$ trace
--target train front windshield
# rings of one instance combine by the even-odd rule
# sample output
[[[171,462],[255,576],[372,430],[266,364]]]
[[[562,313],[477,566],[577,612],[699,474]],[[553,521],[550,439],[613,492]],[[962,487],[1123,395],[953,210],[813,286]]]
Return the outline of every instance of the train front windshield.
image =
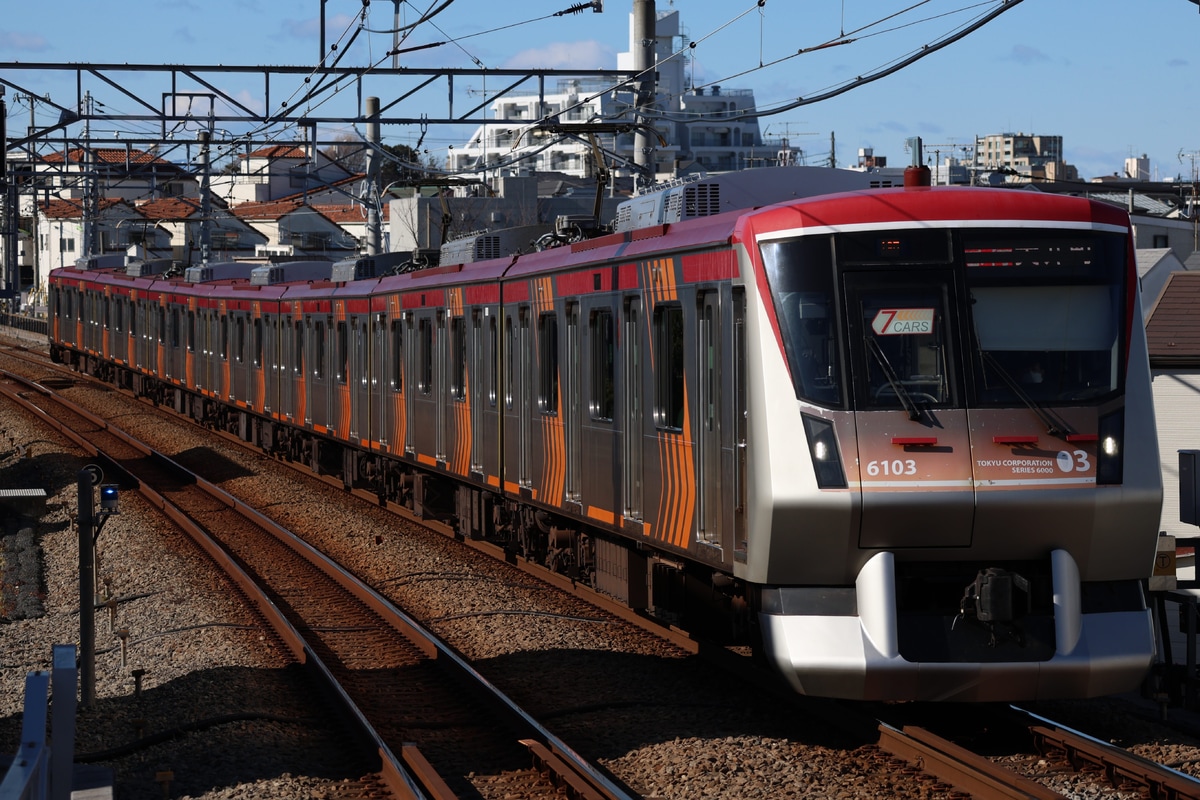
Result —
[[[1121,391],[1125,319],[1125,237],[1115,233],[1016,228],[1008,229],[929,229],[816,235],[763,243],[761,249],[797,398],[829,408],[884,409],[919,405],[931,407],[1004,407],[1030,401],[1055,405],[1092,403]]]

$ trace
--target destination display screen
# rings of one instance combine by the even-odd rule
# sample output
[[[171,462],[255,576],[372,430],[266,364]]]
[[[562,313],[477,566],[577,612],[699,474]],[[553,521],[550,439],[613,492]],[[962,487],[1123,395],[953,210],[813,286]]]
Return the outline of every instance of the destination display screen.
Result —
[[[1094,235],[1074,236],[1053,235],[1032,237],[1026,233],[1018,231],[1006,231],[994,234],[978,233],[965,240],[963,252],[965,266],[969,269],[1022,268],[1089,269],[1097,264],[1102,255],[1102,249]]]

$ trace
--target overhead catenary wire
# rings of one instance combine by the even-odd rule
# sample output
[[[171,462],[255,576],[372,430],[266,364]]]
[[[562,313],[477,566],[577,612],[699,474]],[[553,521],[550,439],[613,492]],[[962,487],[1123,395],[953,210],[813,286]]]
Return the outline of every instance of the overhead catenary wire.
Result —
[[[985,7],[992,8],[940,37],[871,71],[857,75],[854,79],[819,90],[815,93],[768,107],[758,105],[733,112],[726,110],[709,114],[675,114],[646,108],[639,112],[644,118],[669,122],[695,122],[717,113],[722,121],[733,121],[774,115],[834,97],[892,74],[960,40],[1020,4],[1023,0],[990,0],[966,5],[885,28],[880,27],[929,4],[933,0],[919,0],[903,8],[846,31],[843,16],[838,37],[810,46],[800,48],[784,56],[703,84],[702,88],[771,68],[800,56],[835,47],[845,46],[906,28]],[[768,0],[754,0],[753,4],[701,37],[694,40],[643,72],[583,97],[576,103],[558,110],[560,115],[579,109],[659,68],[662,64],[694,50],[756,9],[762,14]],[[457,175],[498,168],[494,163],[474,166]],[[621,115],[607,115],[602,121],[615,121]],[[760,51],[759,61],[764,61]]]
[[[770,116],[833,97],[891,74],[957,41],[1021,2],[1017,0],[989,0],[884,28],[886,24],[929,4],[932,0],[921,0],[851,30],[846,30],[844,1],[839,37],[799,49],[771,61],[761,43],[756,65],[718,80],[727,80],[774,67],[798,56],[833,47],[845,47],[868,38],[983,6],[993,9],[964,28],[926,44],[904,56],[840,84],[835,84],[777,104],[763,105],[722,115],[723,120]],[[309,102],[314,109],[331,102],[349,87],[347,74],[334,75],[322,71],[342,61],[351,50],[371,40],[360,33],[403,33],[406,40],[425,23],[452,7],[453,0],[434,1],[411,23],[382,30],[369,26],[365,11],[345,26],[336,42],[287,97],[283,105],[293,107]],[[216,159],[229,157],[253,139],[266,138],[281,142],[307,140],[307,136],[292,136],[302,126],[294,122],[276,123],[277,114],[269,112],[260,123],[214,147]],[[760,36],[766,21],[767,0],[755,0],[730,18],[667,58],[676,58],[698,49],[751,12],[759,11]],[[579,3],[560,12],[517,22],[447,40],[456,42],[505,30],[588,7],[587,3]],[[705,115],[672,113],[650,109],[645,116],[650,119],[685,122],[703,119]],[[367,67],[349,77],[363,76],[375,71],[395,50],[390,50],[384,58],[371,58]],[[458,46],[473,62],[483,69],[482,60]],[[615,91],[629,82],[614,81],[605,91]],[[603,92],[581,99],[579,105],[593,100]],[[192,124],[182,120],[177,126],[187,128]],[[714,80],[702,86],[714,85],[720,81]]]
[[[1024,0],[992,0],[967,6],[864,35],[858,35],[904,13],[926,4],[930,0],[923,0],[899,12],[894,13],[847,33],[843,32],[844,37],[801,48],[795,52],[758,66],[711,80],[695,88],[713,86],[775,66],[800,56],[833,47],[849,45],[869,38],[984,6],[997,6],[939,39],[927,44],[872,71],[859,74],[853,79],[819,90],[815,93],[769,107],[757,106],[741,109],[734,113],[726,111],[719,112],[722,120],[728,121],[769,116],[829,99],[892,74],[964,38],[1022,2]],[[692,122],[704,119],[706,114],[679,115],[649,110],[644,116],[665,121]]]

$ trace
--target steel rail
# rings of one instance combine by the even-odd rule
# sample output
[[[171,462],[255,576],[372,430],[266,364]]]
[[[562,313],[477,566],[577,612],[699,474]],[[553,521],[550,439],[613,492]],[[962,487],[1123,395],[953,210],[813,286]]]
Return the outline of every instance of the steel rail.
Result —
[[[946,740],[920,727],[906,726],[901,729],[881,723],[879,746],[889,753],[903,760],[918,764],[921,770],[976,797],[985,798],[1012,798],[1016,800],[1061,800],[1062,795]]]
[[[1190,776],[1136,755],[1116,746],[1074,730],[1053,724],[1048,721],[1046,725],[1033,725],[1029,730],[1039,751],[1046,757],[1058,752],[1078,772],[1090,766],[1099,769],[1113,786],[1119,787],[1127,783],[1133,783],[1145,788],[1151,798],[1161,798],[1173,800],[1200,800],[1200,782]]]
[[[226,491],[199,476],[193,476],[197,487],[281,540],[343,588],[354,593],[401,634],[421,647],[427,656],[453,668],[486,691],[526,727],[539,747],[553,752],[558,758],[547,762],[564,783],[572,783],[572,776],[581,776],[591,789],[577,797],[634,800],[633,796],[558,738],[470,665],[462,656],[421,624],[311,546],[295,538],[281,526]],[[267,620],[281,620],[280,636],[300,663],[314,665],[377,747],[384,762],[383,778],[398,797],[425,798],[418,785],[433,789],[434,798],[454,796],[440,793],[445,785],[439,777],[429,778],[433,770],[415,748],[406,747],[399,758],[392,752],[317,655],[276,606],[222,548],[176,506],[139,480],[137,489],[154,506],[182,527],[206,552],[242,586],[254,588],[249,597]],[[1,376],[60,403],[102,431],[181,473],[191,475],[191,471],[125,432],[34,381],[0,370]],[[0,383],[0,392],[35,412],[47,423],[94,456],[102,456],[94,446],[63,423]]]
[[[313,673],[323,686],[337,697],[362,734],[376,746],[381,760],[380,774],[383,782],[395,797],[405,800],[424,800],[427,796],[405,762],[392,753],[362,712],[338,683],[329,669],[277,606],[224,549],[185,513],[128,470],[114,463],[114,468],[136,483],[137,490],[148,503],[173,521],[231,578],[297,661]],[[155,457],[184,472],[183,468],[119,429],[34,381],[0,370],[0,376],[66,407],[101,430],[120,439],[149,457]],[[64,422],[49,414],[33,401],[0,382],[0,392],[22,407],[27,409],[92,456],[104,456],[95,446]],[[235,507],[219,496],[225,493],[197,476],[197,485],[216,499]]]

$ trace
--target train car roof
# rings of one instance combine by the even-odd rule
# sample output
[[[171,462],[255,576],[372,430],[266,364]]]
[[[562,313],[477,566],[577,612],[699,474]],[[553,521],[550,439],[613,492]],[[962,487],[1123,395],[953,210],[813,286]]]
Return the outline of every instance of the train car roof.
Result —
[[[119,268],[81,269],[70,267],[63,267],[50,271],[49,281],[82,281],[92,283],[106,283],[123,288],[135,288],[141,290],[149,289],[152,284],[161,279],[161,275],[133,276],[126,275],[123,267]]]
[[[667,250],[676,251],[696,250],[729,244],[738,220],[748,211],[743,209],[700,218],[608,235],[517,257],[505,274],[506,279],[519,278],[552,270],[574,268],[599,262],[632,261]]]
[[[1049,221],[1089,225],[1098,224],[1127,228],[1129,223],[1127,212],[1111,204],[1078,197],[1045,194],[1027,190],[984,187],[917,187],[862,190],[810,198],[763,208],[746,214],[741,227],[748,226],[755,231],[815,228],[850,229],[864,225],[909,227],[937,223],[967,223],[973,220],[1007,221],[1015,223]]]
[[[282,300],[301,300],[317,297],[328,299],[336,297],[368,295],[379,285],[379,279],[366,279],[356,281],[342,282],[336,282],[327,280],[317,281],[301,281],[280,283],[263,289],[269,288],[278,290]]]

